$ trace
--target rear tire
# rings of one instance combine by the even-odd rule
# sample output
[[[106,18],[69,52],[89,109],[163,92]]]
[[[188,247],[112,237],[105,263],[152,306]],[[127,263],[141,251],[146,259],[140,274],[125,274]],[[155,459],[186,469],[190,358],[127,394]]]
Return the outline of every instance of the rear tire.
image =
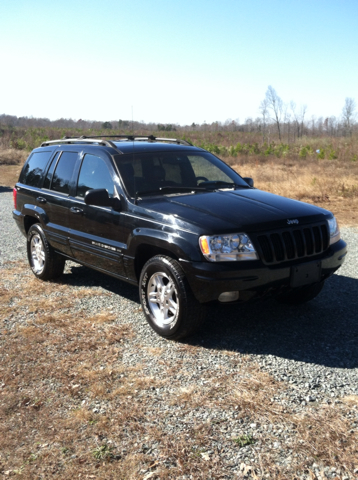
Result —
[[[199,328],[203,321],[204,317],[204,308],[195,298],[190,288],[180,264],[175,260],[169,257],[159,255],[150,259],[144,266],[141,273],[139,285],[139,293],[142,306],[146,319],[151,327],[162,337],[173,340],[178,340],[193,334]]]
[[[42,229],[39,224],[35,224],[30,227],[27,238],[27,253],[30,266],[35,276],[42,280],[48,280],[59,277],[63,273],[65,262],[65,258],[55,252],[48,242]]]
[[[285,294],[279,295],[276,299],[279,303],[297,305],[305,303],[315,298],[321,291],[324,285],[324,281],[321,282],[293,289]]]

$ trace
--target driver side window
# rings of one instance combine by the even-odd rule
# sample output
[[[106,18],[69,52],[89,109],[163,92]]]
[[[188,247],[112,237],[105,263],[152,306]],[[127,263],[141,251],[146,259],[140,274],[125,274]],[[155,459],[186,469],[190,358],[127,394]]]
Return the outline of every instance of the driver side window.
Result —
[[[86,154],[82,162],[81,168],[78,181],[77,192],[78,197],[84,198],[86,192],[91,189],[107,189],[109,196],[113,198],[114,190],[113,181],[107,166],[104,161],[104,160],[99,157],[90,154]]]
[[[198,155],[194,156],[188,156],[188,157],[195,174],[195,177],[200,179],[201,181],[205,180],[212,181],[217,181],[232,182],[232,179],[216,166],[210,162],[206,159]]]

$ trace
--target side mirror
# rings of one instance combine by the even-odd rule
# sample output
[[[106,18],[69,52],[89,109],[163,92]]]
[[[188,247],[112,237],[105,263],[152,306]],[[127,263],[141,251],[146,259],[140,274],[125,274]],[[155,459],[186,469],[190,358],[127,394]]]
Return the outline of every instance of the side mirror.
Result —
[[[254,186],[254,180],[252,178],[248,177],[243,177],[243,179],[249,186],[253,188]]]
[[[90,189],[85,194],[84,200],[87,205],[90,205],[106,207],[107,206],[112,208],[117,211],[121,211],[121,199],[109,197],[107,189]]]

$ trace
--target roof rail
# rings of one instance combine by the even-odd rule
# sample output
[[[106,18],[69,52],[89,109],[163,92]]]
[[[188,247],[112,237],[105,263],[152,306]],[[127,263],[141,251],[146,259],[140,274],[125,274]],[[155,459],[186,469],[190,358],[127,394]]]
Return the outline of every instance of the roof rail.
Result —
[[[50,146],[48,145],[55,144],[69,144],[84,143],[89,144],[87,143],[99,144],[105,146],[111,147],[117,150],[118,150],[118,148],[112,141],[104,140],[99,140],[95,137],[87,137],[83,136],[79,137],[69,137],[65,136],[61,139],[54,140],[43,142],[40,147]],[[98,138],[102,138],[103,137],[98,137]]]
[[[64,137],[57,140],[50,140],[41,143],[41,147],[47,147],[48,145],[52,145],[58,143],[63,143],[67,144],[76,143],[95,143],[109,147],[111,147],[117,149],[117,146],[112,142],[108,140],[99,140],[95,137],[84,137],[86,136],[78,137]]]
[[[120,139],[128,141],[157,141],[174,143],[181,144],[189,146],[193,146],[191,143],[185,140],[162,137],[156,137],[152,135],[137,135],[139,136],[131,135],[124,135],[118,134],[120,135],[103,135],[87,137],[84,135],[78,138],[83,139],[94,139],[98,138],[102,139],[107,138]],[[69,139],[73,137],[63,137]]]
[[[192,146],[194,145],[185,140],[168,138],[162,137],[156,137],[152,135],[146,136],[122,135],[106,135],[94,136],[88,137],[83,135],[79,137],[71,137],[65,136],[61,139],[46,141],[41,144],[41,147],[43,147],[55,144],[76,144],[80,143],[93,144],[98,144],[103,146],[107,146],[113,148],[119,152],[122,153],[114,142],[110,140],[106,140],[106,138],[114,138],[121,139],[121,141],[148,141],[153,142],[157,141],[162,142],[166,142],[180,144],[188,146]]]
[[[174,139],[163,137],[155,137],[151,135],[151,136],[146,137],[149,139],[147,140],[156,141],[161,141],[165,142],[165,141],[174,143],[181,144],[189,146],[193,146],[193,144],[192,143],[187,141],[187,140],[178,139]]]

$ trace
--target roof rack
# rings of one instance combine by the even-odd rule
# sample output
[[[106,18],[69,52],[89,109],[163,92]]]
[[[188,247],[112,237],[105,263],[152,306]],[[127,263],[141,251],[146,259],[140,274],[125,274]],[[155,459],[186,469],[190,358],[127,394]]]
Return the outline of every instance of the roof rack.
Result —
[[[162,137],[156,137],[152,135],[147,135],[149,136],[143,135],[138,136],[132,135],[103,135],[99,136],[91,136],[91,138],[117,138],[130,141],[157,141],[174,143],[181,144],[189,146],[193,146],[191,143],[185,140]],[[84,136],[80,138],[87,138]]]
[[[148,140],[153,141],[158,141],[175,143],[189,146],[193,146],[193,144],[192,143],[185,140],[179,139],[174,139],[162,137],[155,137],[151,135],[151,136],[146,137]]]
[[[185,140],[179,139],[175,139],[163,137],[156,137],[152,135],[146,136],[122,135],[106,135],[94,136],[88,137],[83,135],[79,137],[73,137],[65,136],[61,139],[54,140],[43,142],[40,147],[48,146],[52,144],[63,144],[90,143],[97,144],[110,147],[115,149],[121,153],[117,145],[113,142],[109,140],[105,140],[105,138],[112,138],[121,139],[121,141],[146,141],[153,142],[157,141],[162,142],[166,142],[180,144],[188,146],[193,146],[193,144]]]
[[[48,146],[52,144],[65,144],[86,143],[90,143],[99,144],[104,146],[108,146],[118,150],[118,148],[112,141],[104,140],[98,140],[98,138],[103,138],[101,137],[88,137],[84,136],[78,137],[71,137],[65,136],[61,139],[54,140],[43,142],[40,147]]]

